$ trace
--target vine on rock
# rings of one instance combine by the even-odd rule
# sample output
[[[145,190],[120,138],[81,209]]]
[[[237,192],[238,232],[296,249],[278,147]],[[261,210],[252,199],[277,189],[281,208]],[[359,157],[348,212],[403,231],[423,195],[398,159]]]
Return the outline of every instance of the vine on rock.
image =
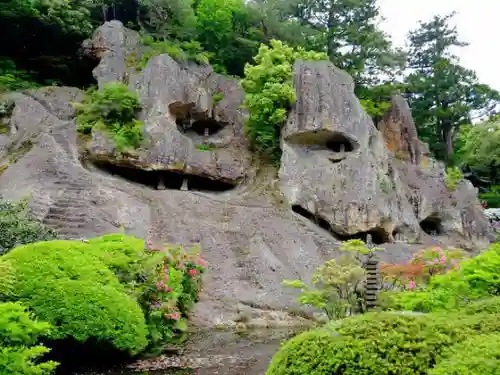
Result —
[[[290,105],[295,101],[295,91],[292,85],[292,76],[293,66],[296,60],[328,60],[327,54],[311,51],[307,51],[301,48],[295,49],[278,40],[271,40],[271,47],[262,44],[258,53],[254,58],[255,65],[247,64],[244,71],[245,77],[241,82],[246,94],[244,104],[250,115],[245,131],[250,140],[252,148],[266,158],[275,163],[279,163],[281,153],[279,141],[282,126],[285,122]]]

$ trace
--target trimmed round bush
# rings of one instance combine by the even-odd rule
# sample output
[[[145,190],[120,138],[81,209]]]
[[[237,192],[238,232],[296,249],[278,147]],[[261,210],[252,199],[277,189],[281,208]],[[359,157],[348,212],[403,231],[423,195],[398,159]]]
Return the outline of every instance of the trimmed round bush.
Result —
[[[500,375],[500,335],[482,335],[474,336],[467,340],[453,346],[446,351],[435,367],[428,372],[429,375]]]
[[[329,375],[333,374],[350,375],[418,375],[428,373],[447,348],[477,334],[488,332],[500,332],[500,319],[498,314],[480,314],[472,316],[456,314],[427,314],[423,316],[399,315],[388,313],[370,313],[336,322],[321,329],[307,332],[295,337],[282,346],[271,362],[267,375]]]
[[[112,253],[89,243],[60,240],[30,244],[16,248],[1,258],[12,267],[16,276],[12,290],[8,295],[9,299],[22,301],[41,319],[52,324],[54,328],[49,337],[53,339],[60,339],[71,337],[81,342],[91,338],[110,343],[116,348],[134,354],[144,349],[148,343],[148,331],[145,321],[143,311],[132,295],[102,259],[106,259],[117,267],[129,265],[122,258],[114,258]]]

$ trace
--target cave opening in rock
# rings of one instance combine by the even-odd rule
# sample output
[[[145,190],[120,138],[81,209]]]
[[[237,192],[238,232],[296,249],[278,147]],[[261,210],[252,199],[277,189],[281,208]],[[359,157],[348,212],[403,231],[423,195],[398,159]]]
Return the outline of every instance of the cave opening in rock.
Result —
[[[193,122],[190,126],[187,131],[191,130],[192,131],[201,136],[210,136],[215,134],[221,130],[224,126],[216,120],[212,119],[205,119],[201,120],[197,120]]]
[[[423,231],[429,235],[433,236],[437,235],[441,235],[443,232],[442,224],[442,220],[438,216],[432,215],[426,218],[420,222],[420,226]]]
[[[339,233],[333,229],[329,223],[318,215],[313,214],[299,205],[292,205],[292,211],[296,213],[301,216],[306,218],[321,228],[327,231],[336,239],[340,241],[346,241],[356,239],[360,239],[366,243],[369,235],[370,235],[373,243],[374,244],[378,245],[386,243],[391,242],[390,234],[382,228],[375,228],[365,232],[359,232],[354,234],[348,235]]]
[[[222,192],[233,189],[235,185],[231,183],[200,176],[173,171],[159,170],[148,171],[131,167],[121,166],[105,162],[94,162],[93,166],[100,170],[109,174],[121,177],[129,181],[144,185],[156,190],[170,189],[171,190],[190,190],[199,191]]]
[[[353,143],[349,138],[344,135],[340,133],[336,133],[330,137],[329,138],[326,143],[326,147],[330,150],[334,152],[350,152],[354,151],[354,147]]]

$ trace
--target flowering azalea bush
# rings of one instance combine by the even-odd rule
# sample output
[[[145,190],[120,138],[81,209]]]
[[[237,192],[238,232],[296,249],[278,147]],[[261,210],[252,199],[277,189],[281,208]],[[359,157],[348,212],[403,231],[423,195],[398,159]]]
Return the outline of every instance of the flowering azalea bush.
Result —
[[[202,276],[206,268],[206,262],[201,258],[197,247],[187,250],[180,246],[168,246],[161,250],[152,249],[152,243],[148,242],[149,250],[155,260],[146,275],[146,280],[135,288],[140,303],[144,311],[150,334],[150,343],[154,347],[167,343],[174,343],[183,338],[183,334],[186,330],[186,324],[185,320],[197,300],[202,284]]]
[[[433,275],[443,274],[452,269],[458,269],[459,263],[465,256],[464,252],[460,249],[450,248],[445,249],[435,246],[430,248],[421,250],[415,254],[409,262],[405,264],[381,264],[381,270],[384,281],[384,290],[415,290],[426,286]]]

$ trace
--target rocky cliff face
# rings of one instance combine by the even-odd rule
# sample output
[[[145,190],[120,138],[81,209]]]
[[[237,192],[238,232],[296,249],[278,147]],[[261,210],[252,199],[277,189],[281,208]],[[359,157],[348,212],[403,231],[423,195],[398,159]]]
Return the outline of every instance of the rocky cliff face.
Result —
[[[117,232],[122,225],[128,233],[162,243],[200,244],[210,267],[205,280],[205,292],[194,316],[198,323],[211,325],[240,319],[242,314],[251,319],[263,318],[276,324],[286,316],[275,311],[296,308],[293,293],[280,286],[281,279],[309,278],[317,265],[334,256],[340,240],[365,237],[369,234],[388,251],[383,256],[395,262],[407,259],[418,243],[451,243],[473,248],[484,246],[492,237],[492,231],[478,203],[474,188],[464,180],[454,192],[446,189],[442,167],[418,151],[421,161],[414,155],[403,161],[394,153],[415,144],[414,125],[409,138],[389,134],[403,134],[399,123],[409,116],[409,109],[395,99],[389,125],[379,131],[361,108],[350,77],[327,62],[296,62],[295,71],[296,103],[283,130],[282,144],[283,154],[279,174],[273,168],[256,165],[247,149],[242,127],[246,116],[241,107],[243,93],[237,82],[217,74],[208,67],[178,63],[166,55],[154,57],[140,73],[128,63],[132,54],[139,59],[142,52],[137,35],[114,20],[103,25],[84,47],[102,60],[93,73],[100,86],[109,81],[122,81],[139,93],[147,141],[134,155],[117,155],[112,142],[102,134],[94,133],[91,140],[83,140],[77,135],[73,109],[68,103],[82,99],[79,89],[51,87],[13,96],[13,109],[3,119],[9,131],[0,135],[0,194],[9,199],[30,198],[30,207],[41,220],[58,229],[64,238],[79,238]]]

